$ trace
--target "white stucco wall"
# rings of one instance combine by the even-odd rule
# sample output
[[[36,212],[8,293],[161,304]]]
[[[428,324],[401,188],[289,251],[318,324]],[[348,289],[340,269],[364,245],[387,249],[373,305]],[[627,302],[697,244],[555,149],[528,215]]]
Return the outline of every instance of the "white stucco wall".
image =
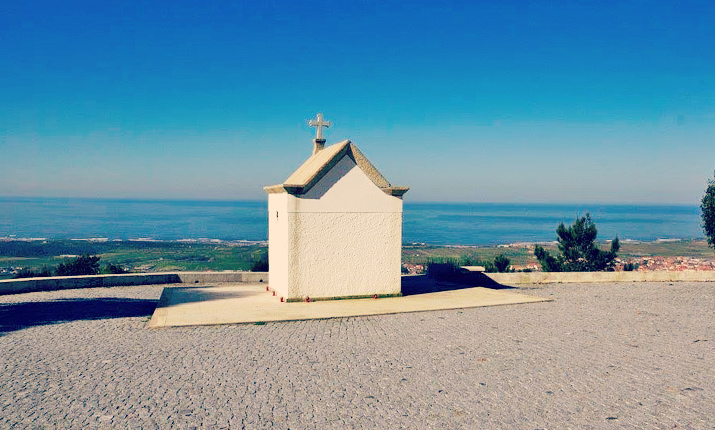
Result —
[[[345,156],[312,188],[304,195],[296,196],[285,193],[269,194],[269,255],[270,285],[279,295],[288,299],[319,298],[401,293],[402,199],[383,193],[349,157]]]
[[[311,298],[383,294],[398,294],[401,288],[401,213],[334,213],[293,213],[296,240],[292,241],[289,253],[292,257],[293,264],[289,273],[289,298]]]
[[[402,212],[402,200],[386,194],[372,182],[350,157],[344,156],[318,183],[305,194],[299,197],[293,197],[295,201],[295,211],[304,213],[317,212],[363,213],[368,212]]]
[[[268,194],[268,214],[269,264],[269,285],[280,297],[288,297],[288,248],[289,244],[288,233],[289,229],[288,202],[290,196],[286,193]]]

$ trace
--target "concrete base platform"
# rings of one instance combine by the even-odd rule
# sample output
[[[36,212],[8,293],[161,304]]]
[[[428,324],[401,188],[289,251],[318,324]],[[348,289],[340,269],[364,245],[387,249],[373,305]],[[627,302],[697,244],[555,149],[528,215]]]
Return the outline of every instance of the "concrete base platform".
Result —
[[[307,303],[303,302],[281,303],[279,298],[266,291],[265,284],[231,284],[222,286],[204,287],[168,287],[164,289],[159,303],[147,327],[153,328],[179,326],[229,324],[335,318],[478,307],[551,301],[545,298],[525,295],[509,291],[477,287],[425,293],[400,297],[321,301]]]

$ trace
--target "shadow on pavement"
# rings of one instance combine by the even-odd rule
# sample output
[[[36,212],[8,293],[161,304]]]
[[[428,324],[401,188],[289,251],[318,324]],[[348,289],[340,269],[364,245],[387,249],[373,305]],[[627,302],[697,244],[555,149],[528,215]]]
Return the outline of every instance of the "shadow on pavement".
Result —
[[[480,287],[495,289],[514,289],[512,287],[497,283],[488,276],[480,272],[464,272],[450,275],[445,277],[439,276],[433,278],[426,275],[406,276],[402,276],[402,295],[404,296],[462,289]]]
[[[38,302],[29,302],[0,304],[0,335],[34,326],[51,324],[81,320],[90,320],[116,318],[152,316],[158,300],[119,298],[98,298],[96,299],[63,299],[54,301]]]
[[[172,288],[172,302],[179,304],[185,302],[189,302],[217,300],[248,297],[262,294],[263,293],[251,290],[238,290],[234,289],[228,290],[217,289],[211,286],[203,286],[201,287],[176,287]]]

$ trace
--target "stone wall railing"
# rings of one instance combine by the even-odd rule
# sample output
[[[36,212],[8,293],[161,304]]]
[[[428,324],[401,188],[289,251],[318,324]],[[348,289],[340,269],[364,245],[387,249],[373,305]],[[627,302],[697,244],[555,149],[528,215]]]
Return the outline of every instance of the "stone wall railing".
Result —
[[[225,282],[249,282],[253,283],[268,282],[268,272],[244,272],[234,271],[232,272],[187,272],[153,273],[105,275],[77,276],[0,280],[0,295],[65,289],[141,285],[186,283]]]
[[[268,283],[268,272],[250,272],[228,271],[226,272],[181,272],[80,276],[0,280],[0,295],[65,289],[141,285],[170,284],[188,284],[214,282],[235,282]],[[687,270],[685,271],[622,272],[553,272],[481,273],[499,284],[508,286],[522,284],[620,282],[715,282],[715,271],[699,271]]]
[[[483,273],[496,282],[503,285],[530,284],[557,283],[598,283],[607,282],[611,283],[620,282],[715,282],[715,271],[704,271],[687,270],[683,271],[615,272],[529,272],[507,273]]]

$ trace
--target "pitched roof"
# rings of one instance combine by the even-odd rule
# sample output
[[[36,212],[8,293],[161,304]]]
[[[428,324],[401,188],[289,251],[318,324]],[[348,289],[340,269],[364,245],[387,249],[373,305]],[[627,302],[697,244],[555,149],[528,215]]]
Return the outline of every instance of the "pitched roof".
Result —
[[[389,195],[401,196],[407,192],[410,188],[392,186],[350,140],[347,140],[334,144],[319,151],[308,159],[281,184],[263,187],[268,194],[285,192],[296,195],[305,193],[309,190],[322,178],[347,154],[375,185]]]

